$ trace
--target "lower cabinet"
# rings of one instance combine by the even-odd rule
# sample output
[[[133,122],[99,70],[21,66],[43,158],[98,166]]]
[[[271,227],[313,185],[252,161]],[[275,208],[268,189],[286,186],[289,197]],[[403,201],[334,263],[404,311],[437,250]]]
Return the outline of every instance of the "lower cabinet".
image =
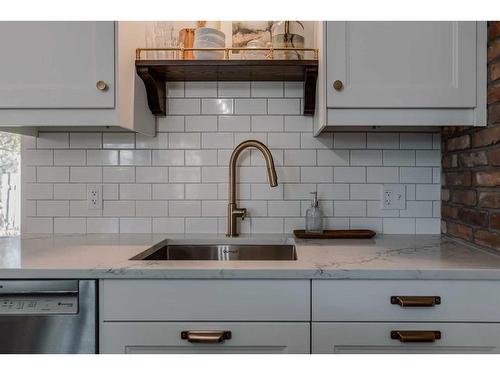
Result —
[[[100,352],[106,354],[156,354],[205,353],[209,354],[218,353],[227,353],[242,354],[246,353],[277,354],[281,353],[298,354],[310,354],[310,323],[241,322],[106,322],[102,324]]]
[[[312,323],[312,353],[325,354],[337,353],[342,354],[353,353],[444,353],[500,353],[500,324],[487,323],[388,323],[376,322],[378,323]]]

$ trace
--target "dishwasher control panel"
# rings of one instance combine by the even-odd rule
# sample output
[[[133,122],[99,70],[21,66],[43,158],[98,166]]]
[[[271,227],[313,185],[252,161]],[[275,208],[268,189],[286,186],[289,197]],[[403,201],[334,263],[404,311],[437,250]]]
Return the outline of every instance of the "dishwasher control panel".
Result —
[[[58,295],[54,294],[40,295],[34,294],[20,295],[0,295],[0,315],[46,315],[69,314],[78,314],[78,294],[68,294]]]

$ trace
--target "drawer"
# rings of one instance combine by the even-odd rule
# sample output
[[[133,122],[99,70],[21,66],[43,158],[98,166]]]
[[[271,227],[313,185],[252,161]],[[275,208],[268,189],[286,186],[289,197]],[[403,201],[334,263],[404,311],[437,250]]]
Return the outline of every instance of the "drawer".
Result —
[[[344,353],[362,353],[366,354],[375,353],[486,353],[500,353],[500,324],[488,323],[312,323],[312,353]],[[438,331],[441,337],[433,342],[402,342],[396,338],[399,334],[406,339],[410,338],[408,331],[417,331],[417,334],[413,334],[413,338],[424,337]]]
[[[312,321],[415,321],[500,322],[500,281],[416,280],[313,280],[312,289]],[[439,303],[433,306],[411,307],[391,303],[391,297],[404,297],[421,296],[439,297]],[[408,298],[402,298],[405,303],[411,302]]]
[[[194,321],[198,320],[207,321],[310,321],[310,281],[306,280],[104,280],[102,284],[102,305],[103,321]]]
[[[192,322],[161,323],[157,322],[138,322],[134,323],[116,322],[102,324],[100,352],[111,354],[177,354],[184,353],[188,354],[203,353],[207,354],[228,353],[238,354],[253,353],[266,354],[264,353],[277,354],[281,353],[310,354],[310,323],[282,323]],[[208,338],[211,342],[190,342],[187,337],[196,340],[196,332],[200,330],[209,332],[202,337]],[[226,338],[220,342],[216,340],[222,333]]]

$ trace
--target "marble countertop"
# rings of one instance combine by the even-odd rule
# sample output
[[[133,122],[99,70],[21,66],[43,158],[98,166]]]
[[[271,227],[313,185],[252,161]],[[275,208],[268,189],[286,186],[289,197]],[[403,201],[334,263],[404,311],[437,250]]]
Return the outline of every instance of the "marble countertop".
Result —
[[[382,235],[369,240],[297,240],[284,235],[259,235],[243,236],[236,239],[228,239],[221,235],[105,235],[43,235],[20,238],[0,238],[0,278],[181,278],[246,278],[337,279],[500,279],[500,256],[468,246],[440,236]],[[135,261],[128,260],[164,239],[180,243],[291,243],[295,242],[298,260],[294,261]]]

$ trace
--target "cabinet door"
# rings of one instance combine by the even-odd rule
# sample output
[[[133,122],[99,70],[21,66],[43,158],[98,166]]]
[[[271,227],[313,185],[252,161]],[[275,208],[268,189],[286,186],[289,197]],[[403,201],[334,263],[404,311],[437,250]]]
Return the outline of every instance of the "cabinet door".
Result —
[[[0,108],[113,108],[115,103],[115,87],[114,80],[115,56],[114,45],[115,41],[114,22],[0,22],[0,48],[3,56],[0,66]],[[108,87],[100,90],[96,87],[97,81],[104,81]]]
[[[327,106],[331,108],[471,108],[476,106],[476,22],[328,22],[326,36]],[[343,89],[335,90],[332,83],[337,80],[343,82]]]
[[[312,353],[325,354],[337,353],[341,354],[354,353],[370,354],[375,353],[467,353],[500,353],[500,325],[488,323],[348,323],[312,323]],[[428,333],[439,331],[440,337],[433,342],[400,342],[397,337],[392,338],[391,331],[405,335],[405,331],[418,331]]]
[[[253,323],[217,322],[170,322],[166,323],[154,322],[107,322],[102,324],[100,352],[108,354],[188,354],[198,353],[207,354],[222,353],[243,354],[247,353],[272,354],[286,353],[295,354],[310,354],[310,323]],[[180,337],[183,331],[193,331],[195,330],[205,330],[230,332],[230,337],[221,342],[205,343],[194,343]]]

